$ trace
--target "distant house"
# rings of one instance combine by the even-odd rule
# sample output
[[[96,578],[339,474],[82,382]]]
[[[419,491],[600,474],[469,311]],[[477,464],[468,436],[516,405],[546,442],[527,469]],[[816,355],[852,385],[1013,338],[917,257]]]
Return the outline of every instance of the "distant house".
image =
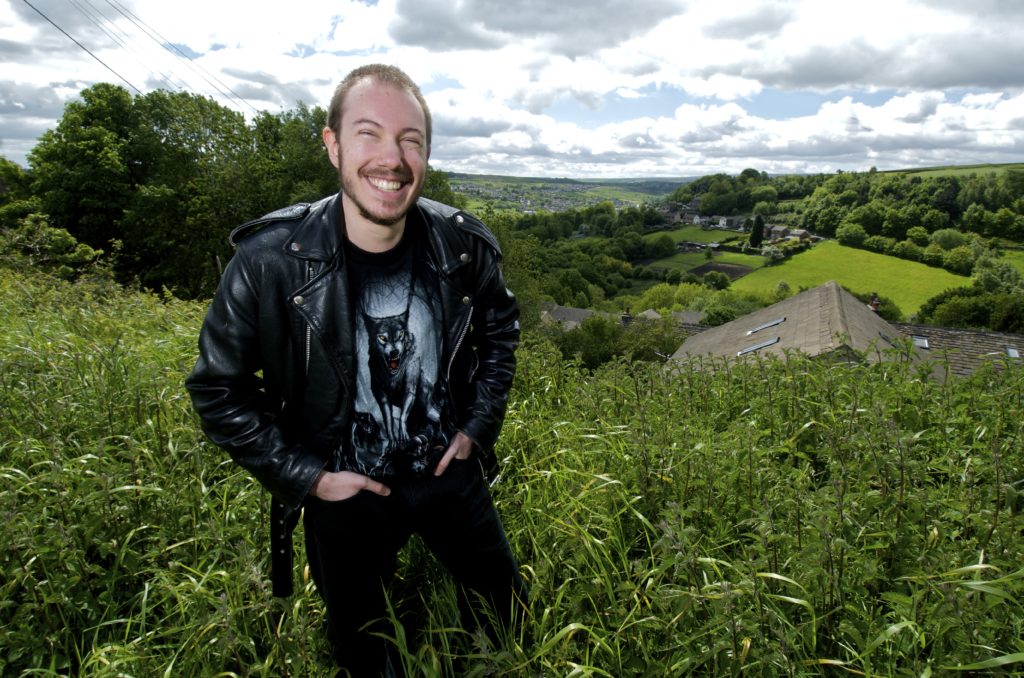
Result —
[[[790,238],[798,239],[802,241],[810,240],[811,236],[810,232],[804,229],[793,229],[789,234]]]
[[[636,320],[658,321],[663,317],[655,309],[648,309],[635,315],[626,312],[619,316],[609,313],[551,304],[541,312],[541,323],[556,324],[566,331],[577,328],[583,321],[594,315],[617,320],[623,325],[627,325]],[[704,316],[703,312],[672,312],[671,317],[682,327],[690,333],[706,329],[698,324]]]
[[[965,376],[987,362],[1020,361],[1024,351],[1024,336],[998,333],[905,324],[890,324],[834,281],[822,285],[728,323],[691,335],[672,356],[673,361],[683,362],[705,356],[738,359],[760,355],[785,356],[787,351],[796,351],[812,357],[849,362],[907,359],[916,363],[926,361],[930,363],[934,377],[943,381],[947,375]]]
[[[1024,336],[1012,334],[960,328],[947,328],[905,323],[892,324],[906,337],[910,338],[921,351],[932,359],[938,361],[943,369],[947,369],[953,376],[968,376],[987,363],[1001,365],[1010,362],[1019,362],[1024,354]]]
[[[576,328],[586,319],[595,314],[594,310],[562,306],[554,304],[541,311],[541,322],[548,324],[557,324],[564,330],[568,331]]]
[[[716,222],[719,229],[738,230],[742,229],[745,219],[744,217],[738,216],[718,216],[711,219]]]
[[[674,319],[682,325],[698,325],[703,318],[705,314],[703,311],[673,311],[671,314]],[[701,330],[707,329],[705,326],[701,326]]]
[[[786,351],[798,351],[813,357],[825,357],[846,362],[860,361],[862,355],[870,362],[881,360],[886,350],[901,346],[901,335],[895,328],[835,282],[829,282],[720,326],[711,328],[688,338],[673,355],[674,360],[682,361],[701,356],[714,356],[734,358],[766,354],[784,356]],[[909,359],[919,361],[923,357],[912,350]]]
[[[692,224],[694,216],[699,216],[699,212],[685,204],[676,202],[668,202],[658,207],[658,211],[668,224],[677,224],[679,223]]]
[[[771,225],[768,229],[765,235],[770,240],[778,240],[788,238],[791,233],[789,228],[783,225]]]
[[[642,319],[652,321],[656,321],[661,320],[662,316],[654,309],[649,309],[634,316],[634,319]]]

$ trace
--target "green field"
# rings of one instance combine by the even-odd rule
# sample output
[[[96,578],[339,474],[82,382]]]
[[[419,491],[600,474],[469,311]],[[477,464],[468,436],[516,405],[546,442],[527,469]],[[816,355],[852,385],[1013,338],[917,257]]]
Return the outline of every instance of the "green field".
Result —
[[[616,186],[600,186],[584,191],[584,195],[591,197],[596,201],[614,201],[631,202],[640,205],[646,203],[651,202],[653,197],[649,194],[630,189],[626,187]]]
[[[678,270],[685,273],[709,262],[701,251],[691,253],[679,253],[672,256],[651,262],[651,266],[655,268],[662,268],[668,270]],[[766,261],[764,257],[757,255],[751,255],[729,252],[715,253],[713,261],[715,263],[740,265],[755,269],[763,267]]]
[[[825,241],[805,252],[796,255],[780,265],[763,268],[734,282],[732,288],[738,290],[774,290],[779,281],[785,281],[793,290],[815,287],[832,279],[852,292],[859,293],[875,292],[892,299],[906,316],[915,313],[926,300],[948,288],[969,284],[969,278],[921,264],[858,249],[844,247],[833,241]]]
[[[661,231],[644,235],[644,240],[651,240],[666,234],[670,236],[675,243],[686,241],[706,243],[721,242],[739,237],[745,239],[747,235],[735,232],[716,229],[706,229],[693,225],[689,225],[669,231]]]
[[[1010,164],[989,164],[924,168],[916,170],[898,170],[894,172],[923,177],[956,176],[967,176],[973,174],[1003,173],[1009,170],[1024,170],[1024,163],[1014,163]]]
[[[1003,259],[1012,265],[1024,275],[1024,250],[1005,250],[1003,254]]]

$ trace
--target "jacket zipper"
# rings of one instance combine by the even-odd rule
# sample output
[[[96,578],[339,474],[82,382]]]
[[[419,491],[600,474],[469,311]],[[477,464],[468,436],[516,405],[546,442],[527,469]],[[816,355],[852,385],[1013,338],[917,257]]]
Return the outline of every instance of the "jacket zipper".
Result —
[[[311,353],[311,325],[307,319],[305,331],[305,373],[308,378]],[[314,276],[313,264],[311,261],[307,263],[307,285],[311,282]]]
[[[467,320],[460,333],[450,357],[446,372],[446,380],[450,385],[451,381],[450,371],[455,358],[468,331],[471,321],[473,310],[473,305],[470,305],[468,309]]]

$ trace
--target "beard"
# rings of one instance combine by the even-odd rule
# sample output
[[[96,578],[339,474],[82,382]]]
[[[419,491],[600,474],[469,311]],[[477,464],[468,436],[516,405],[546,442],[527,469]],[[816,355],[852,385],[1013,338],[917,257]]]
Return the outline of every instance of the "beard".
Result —
[[[393,213],[373,212],[360,197],[359,193],[360,183],[365,177],[357,170],[351,177],[346,174],[343,163],[339,163],[338,172],[339,180],[343,193],[359,211],[360,216],[370,222],[381,226],[390,227],[404,220],[409,210],[415,203],[422,192],[423,185],[413,192],[407,204],[399,212]],[[411,172],[400,172],[382,178],[399,181],[403,183],[410,183],[415,180]],[[396,208],[401,207],[396,204]]]

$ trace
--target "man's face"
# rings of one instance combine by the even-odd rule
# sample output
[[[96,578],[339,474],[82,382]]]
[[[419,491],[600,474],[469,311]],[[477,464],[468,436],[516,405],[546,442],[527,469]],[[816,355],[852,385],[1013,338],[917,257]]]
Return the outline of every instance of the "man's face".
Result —
[[[352,216],[351,207],[356,208],[360,216],[373,224],[391,226],[402,222],[422,190],[429,152],[426,142],[426,126],[424,112],[412,94],[405,90],[370,79],[364,79],[349,90],[344,102],[338,134],[325,128],[324,139],[332,163],[338,169],[347,216]]]

